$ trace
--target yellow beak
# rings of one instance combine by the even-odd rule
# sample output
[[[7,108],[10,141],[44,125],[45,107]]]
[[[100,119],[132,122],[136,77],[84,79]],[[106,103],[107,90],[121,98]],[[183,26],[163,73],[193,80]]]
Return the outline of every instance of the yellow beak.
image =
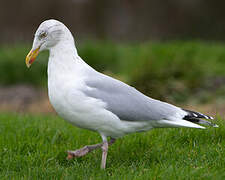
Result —
[[[39,48],[30,51],[26,57],[26,61],[25,61],[28,68],[29,68],[36,58],[38,56],[40,47],[37,47]]]

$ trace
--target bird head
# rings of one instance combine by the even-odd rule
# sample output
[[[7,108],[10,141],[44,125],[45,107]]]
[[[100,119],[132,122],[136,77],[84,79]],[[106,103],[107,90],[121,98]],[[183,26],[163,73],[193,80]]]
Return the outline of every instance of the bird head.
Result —
[[[47,20],[41,23],[36,32],[34,36],[33,44],[32,48],[26,57],[26,64],[28,68],[29,68],[34,61],[38,55],[40,51],[47,50],[48,50],[57,45],[60,41],[65,40],[67,39],[69,31],[66,26],[62,23],[56,20],[50,19],[52,20]]]

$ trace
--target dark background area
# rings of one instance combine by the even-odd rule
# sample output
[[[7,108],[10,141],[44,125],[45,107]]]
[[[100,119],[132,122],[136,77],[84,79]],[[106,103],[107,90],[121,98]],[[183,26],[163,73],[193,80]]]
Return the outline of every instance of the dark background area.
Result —
[[[0,23],[1,25],[0,42],[8,43],[18,41],[31,41],[34,33],[39,24],[44,20],[51,18],[57,19],[65,23],[71,30],[77,39],[88,39],[92,38],[113,40],[118,41],[137,41],[156,40],[187,39],[214,40],[225,41],[225,1],[199,0],[171,0],[167,1],[159,0],[75,0],[13,0],[2,0],[0,4]]]

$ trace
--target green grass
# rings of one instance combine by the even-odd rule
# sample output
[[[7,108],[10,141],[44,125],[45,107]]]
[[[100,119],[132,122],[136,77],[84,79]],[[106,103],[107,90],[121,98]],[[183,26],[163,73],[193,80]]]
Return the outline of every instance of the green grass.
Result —
[[[96,133],[74,127],[56,116],[44,115],[36,115],[0,114],[0,179],[110,179],[201,179],[215,179],[220,180],[225,179],[225,122],[220,118],[215,122],[221,126],[218,128],[209,128],[205,130],[191,129],[155,129],[146,133],[133,134],[117,140],[109,149],[107,164],[107,169],[104,171],[99,169],[101,158],[101,151],[97,150],[84,157],[76,159],[70,161],[66,160],[66,150],[71,150],[82,147],[87,144],[93,144],[101,141],[100,136]]]

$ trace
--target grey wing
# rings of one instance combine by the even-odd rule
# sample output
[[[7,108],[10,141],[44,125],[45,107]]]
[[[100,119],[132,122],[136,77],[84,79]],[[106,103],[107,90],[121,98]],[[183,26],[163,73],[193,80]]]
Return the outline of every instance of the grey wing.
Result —
[[[88,87],[92,87],[84,90],[83,91],[87,96],[99,99],[103,101],[107,104],[107,109],[118,116],[121,120],[130,121],[136,121],[157,120],[168,119],[173,116],[178,112],[182,110],[175,106],[156,100],[150,98],[141,93],[134,88],[118,80],[112,78],[103,74],[97,72],[89,77],[85,82]]]

